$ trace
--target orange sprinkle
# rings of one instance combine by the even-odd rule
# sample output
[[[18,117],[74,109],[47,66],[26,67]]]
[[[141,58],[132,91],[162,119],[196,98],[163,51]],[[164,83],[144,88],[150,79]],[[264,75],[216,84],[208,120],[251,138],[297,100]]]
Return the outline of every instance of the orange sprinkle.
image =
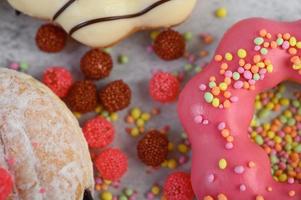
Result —
[[[270,46],[270,43],[268,42],[264,42],[263,45],[266,49],[267,48]]]
[[[297,49],[295,48],[289,48],[288,52],[292,55],[296,55],[297,53]]]
[[[231,106],[231,102],[229,100],[225,100],[223,104],[224,106],[224,108],[229,108]]]
[[[278,38],[282,38],[282,34],[280,33],[278,33],[277,36]]]
[[[226,98],[230,98],[231,96],[231,92],[227,91],[224,92],[224,97]]]
[[[292,191],[289,191],[288,195],[291,197],[295,196],[296,192],[294,190],[290,190]]]
[[[225,70],[222,69],[218,72],[222,75],[225,74]]]
[[[289,40],[291,36],[289,33],[285,33],[283,36],[284,41],[285,40]]]
[[[267,59],[264,59],[264,64],[267,65],[268,65],[272,64],[271,60]]]
[[[249,70],[251,68],[251,64],[248,63],[243,67],[247,70]]]
[[[220,94],[220,88],[218,87],[214,87],[213,89],[212,87],[212,91],[211,89],[212,94],[216,96]]]
[[[267,30],[265,29],[261,29],[263,30],[260,30],[259,34],[261,37],[265,37],[267,34]]]
[[[259,67],[255,65],[254,64],[251,68],[251,72],[254,73],[258,73],[259,69]]]
[[[259,55],[255,55],[253,58],[254,63],[257,63],[261,61],[261,56]]]
[[[220,67],[220,68],[224,70],[228,69],[228,64],[226,63],[222,63]]]
[[[267,191],[269,192],[273,191],[272,187],[268,186],[270,187],[267,187]]]
[[[232,82],[230,77],[226,77],[225,76],[224,81],[227,85],[230,85],[231,83]]]
[[[249,161],[248,164],[249,169],[250,168],[254,168],[256,165],[253,161]]]
[[[239,66],[243,67],[245,64],[245,60],[244,59],[240,59],[239,62]]]
[[[255,85],[250,85],[249,89],[251,90],[255,90]]]
[[[211,196],[208,195],[204,197],[203,200],[213,200],[215,199]]]
[[[221,132],[222,136],[225,138],[229,136],[230,134],[230,133],[229,129],[223,129]]]
[[[227,142],[233,143],[232,142],[234,141],[234,137],[230,135],[231,136],[229,136],[226,138]]]
[[[265,200],[263,196],[261,195],[257,195],[256,198],[256,200]]]
[[[222,61],[223,57],[220,55],[215,55],[214,60],[218,62]]]
[[[243,84],[243,88],[245,89],[249,89],[250,86],[248,82],[244,81]]]
[[[217,197],[217,200],[228,200],[227,196],[221,193],[221,195],[220,193]]]
[[[271,39],[272,35],[269,33],[267,33],[266,37],[267,39]]]
[[[209,79],[209,81],[216,81],[216,80],[215,76],[211,76]]]
[[[277,42],[276,41],[272,41],[270,45],[272,49],[278,48],[277,47]]]

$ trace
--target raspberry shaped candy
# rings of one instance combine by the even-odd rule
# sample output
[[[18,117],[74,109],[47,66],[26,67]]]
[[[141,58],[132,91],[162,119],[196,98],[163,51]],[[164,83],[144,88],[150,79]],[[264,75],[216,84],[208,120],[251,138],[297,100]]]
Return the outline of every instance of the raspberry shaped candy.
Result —
[[[115,112],[121,110],[125,108],[130,104],[131,100],[131,90],[129,86],[121,80],[117,80],[110,83],[103,88],[99,93],[99,98],[101,105],[103,105],[106,110],[110,112]]]
[[[168,139],[166,135],[159,132],[155,130],[148,132],[139,142],[137,146],[137,151],[139,159],[144,163],[149,166],[157,167],[158,166],[163,162],[166,160],[168,153]]]
[[[83,81],[78,81],[73,84],[70,89],[66,98],[66,102],[68,106],[72,111],[77,112],[84,113],[92,111],[96,108],[97,104],[97,96],[96,85],[91,81],[85,80],[81,80]]]
[[[108,121],[105,118],[98,116],[94,118],[87,121],[83,126],[83,132],[88,144],[90,148],[100,148],[104,147],[108,145],[113,142],[115,132],[112,123]]]
[[[160,33],[156,38],[153,44],[153,48],[155,53],[162,59],[168,61],[177,59],[183,56],[185,52],[185,41],[182,35],[179,33],[170,29],[169,29]]]
[[[158,101],[162,103],[166,103],[175,101],[178,95],[180,88],[180,84],[179,80],[175,76],[170,73],[166,72],[158,72],[153,75],[153,76],[150,81],[149,85],[149,89],[150,95],[153,99],[153,100]]]
[[[102,178],[107,180],[116,181],[118,180],[124,175],[128,168],[128,161],[127,157],[121,150],[112,148],[109,148],[102,152],[97,156],[95,161],[95,165]]]
[[[36,43],[39,49],[42,51],[50,53],[55,53],[60,51],[65,47],[67,39],[67,33],[60,27],[53,24],[43,24],[38,30],[36,34]]]
[[[164,196],[169,200],[192,200],[194,197],[194,193],[192,188],[190,179],[190,175],[184,172],[174,172],[168,176],[166,182],[165,180],[164,189]]]
[[[0,169],[0,200],[6,200],[8,196],[9,196],[12,191],[13,185],[12,179],[10,175],[5,169],[1,168]]]
[[[70,72],[70,71],[63,67],[50,67],[45,70],[43,76],[43,83],[49,87],[55,94],[61,98],[65,97],[67,94],[72,84],[73,80],[72,76]]]
[[[82,57],[81,62],[81,70],[83,74],[84,74],[86,78],[96,80],[108,77],[113,67],[113,62],[111,56],[107,53],[98,49],[93,49],[89,51]]]

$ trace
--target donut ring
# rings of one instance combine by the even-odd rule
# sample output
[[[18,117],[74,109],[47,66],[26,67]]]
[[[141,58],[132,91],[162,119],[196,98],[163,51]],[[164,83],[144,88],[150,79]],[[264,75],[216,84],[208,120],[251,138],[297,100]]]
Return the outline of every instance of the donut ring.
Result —
[[[279,22],[258,18],[254,18],[241,21],[232,27],[224,36],[216,52],[214,58],[206,68],[186,85],[179,98],[178,111],[180,119],[191,141],[193,154],[192,163],[192,185],[198,199],[203,200],[292,200],[301,199],[301,186],[297,184],[281,183],[274,180],[270,172],[270,162],[264,150],[250,140],[247,130],[254,112],[253,107],[256,95],[261,92],[272,88],[284,80],[290,80],[301,83],[301,42],[297,39],[301,39],[301,21],[293,22]]]

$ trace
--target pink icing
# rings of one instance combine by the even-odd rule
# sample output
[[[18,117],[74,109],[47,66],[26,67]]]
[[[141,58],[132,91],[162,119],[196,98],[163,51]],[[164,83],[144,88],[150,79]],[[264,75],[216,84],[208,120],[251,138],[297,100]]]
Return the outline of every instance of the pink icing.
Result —
[[[247,131],[254,112],[253,106],[256,94],[271,88],[285,80],[292,80],[301,83],[301,77],[296,70],[292,68],[291,60],[292,56],[288,52],[289,44],[285,41],[280,48],[271,49],[262,57],[270,59],[274,67],[273,72],[269,73],[264,69],[259,70],[260,80],[256,81],[254,90],[236,89],[242,87],[241,83],[232,84],[229,89],[232,95],[230,101],[233,102],[229,108],[222,108],[214,107],[204,99],[204,92],[199,89],[200,84],[208,83],[210,77],[215,76],[217,80],[222,80],[223,76],[220,73],[219,61],[212,60],[204,70],[193,78],[185,87],[180,96],[178,106],[178,111],[180,119],[188,135],[192,145],[193,158],[192,159],[192,184],[195,192],[198,199],[202,200],[209,196],[216,200],[221,196],[225,195],[228,200],[301,200],[301,186],[297,184],[292,180],[287,183],[281,183],[277,182],[272,178],[269,159],[264,150],[250,140]],[[253,56],[260,53],[260,47],[256,47],[253,41],[261,29],[266,29],[273,37],[279,33],[289,33],[299,39],[301,39],[301,21],[293,22],[279,22],[256,18],[241,21],[232,27],[224,36],[216,51],[216,55],[225,55],[225,53],[230,52],[234,55],[233,60],[228,63],[230,67],[226,70],[237,71],[239,66],[237,66],[239,59],[236,53],[238,49],[243,48],[249,52],[245,60],[251,60]],[[233,143],[229,143],[222,137],[219,128],[224,127],[223,121],[229,130],[234,139]],[[195,123],[195,116],[193,110],[197,106],[202,112],[203,117],[211,123],[205,124]],[[219,168],[219,162],[223,157],[227,162],[225,169]],[[240,72],[247,79],[251,78],[249,73],[245,74],[242,68]],[[297,55],[300,56],[299,50]]]

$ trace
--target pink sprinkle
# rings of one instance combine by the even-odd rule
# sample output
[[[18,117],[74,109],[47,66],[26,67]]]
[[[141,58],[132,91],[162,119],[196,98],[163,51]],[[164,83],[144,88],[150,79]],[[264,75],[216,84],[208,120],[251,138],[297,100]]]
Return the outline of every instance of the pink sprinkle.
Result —
[[[258,51],[262,48],[259,46],[255,46],[254,49],[256,51]]]
[[[246,186],[243,184],[241,184],[240,187],[240,191],[243,191],[241,192],[246,191]]]
[[[249,84],[253,85],[257,82],[255,80],[251,79],[247,82],[249,82]]]
[[[40,188],[39,193],[45,193],[46,191],[46,189],[44,188]]]
[[[194,119],[195,123],[199,124],[203,122],[203,118],[202,115],[198,115],[197,117],[196,115]]]
[[[233,102],[237,102],[239,98],[236,96],[232,96],[231,98],[230,96],[230,101]]]
[[[244,173],[245,170],[243,166],[237,166],[234,168],[234,172],[237,174],[241,174]]]
[[[283,50],[284,49],[288,49],[290,46],[289,42],[288,41],[284,41],[282,45]]]
[[[149,192],[147,194],[147,199],[150,200],[154,199],[154,197],[153,193]]]
[[[15,163],[16,162],[14,158],[7,158],[7,160],[6,161],[9,166],[12,167]]]
[[[265,75],[263,74],[260,75],[260,80],[263,80],[265,77]]]
[[[237,81],[234,83],[234,87],[235,89],[239,89],[243,87],[243,82],[241,81]]]
[[[223,105],[221,103],[219,106],[219,109],[223,109]]]
[[[244,73],[245,69],[243,67],[239,67],[238,70],[238,71],[240,74]]]
[[[208,182],[210,183],[214,182],[215,176],[212,174],[210,174],[207,178]]]
[[[260,76],[262,74],[266,74],[267,72],[267,70],[265,69],[260,69],[259,72]]]
[[[229,143],[231,142],[227,143],[226,143],[225,147],[228,151],[229,150],[233,149],[234,146],[233,143]]]
[[[226,127],[226,123],[225,122],[221,122],[219,123],[217,128],[219,129],[217,130],[222,130]]]
[[[102,182],[103,182],[101,178],[97,177],[95,179],[95,183],[98,184],[102,184]]]
[[[152,53],[153,52],[153,48],[152,45],[148,45],[150,46],[147,46],[147,51],[148,53]]]
[[[294,179],[295,178],[288,178],[288,182],[289,184],[293,184],[295,182]]]
[[[209,122],[206,118],[204,121],[203,119],[203,125],[205,125],[209,124]]]
[[[243,75],[245,79],[250,80],[248,79],[252,79],[252,73],[250,71],[246,70]]]
[[[18,70],[19,68],[19,64],[17,63],[11,63],[9,66],[10,69]]]
[[[207,88],[205,84],[200,84],[199,89],[202,91],[206,90],[206,88]]]
[[[232,71],[228,70],[225,72],[225,76],[228,77],[232,77]]]

